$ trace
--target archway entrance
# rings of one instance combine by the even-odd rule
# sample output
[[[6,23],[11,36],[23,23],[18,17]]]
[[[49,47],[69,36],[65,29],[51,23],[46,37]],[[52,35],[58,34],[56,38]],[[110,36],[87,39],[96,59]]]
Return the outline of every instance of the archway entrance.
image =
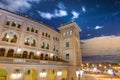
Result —
[[[22,57],[23,58],[27,58],[28,52],[26,51],[24,51]]]
[[[5,52],[5,49],[4,48],[0,48],[0,56],[4,56]]]
[[[24,80],[37,80],[37,74],[36,70],[32,69],[30,69],[25,73]]]
[[[54,70],[50,70],[48,73],[48,80],[56,80],[56,72]]]
[[[40,59],[43,60],[44,56],[43,54],[44,53],[40,54]]]
[[[67,70],[63,70],[62,73],[62,80],[67,80],[67,76],[68,78],[67,74]]]
[[[29,57],[29,59],[33,59],[34,57],[34,52],[30,52]]]
[[[14,51],[13,49],[9,49],[7,55],[7,57],[13,57]]]
[[[0,80],[6,80],[7,76],[7,71],[3,69],[0,68]]]

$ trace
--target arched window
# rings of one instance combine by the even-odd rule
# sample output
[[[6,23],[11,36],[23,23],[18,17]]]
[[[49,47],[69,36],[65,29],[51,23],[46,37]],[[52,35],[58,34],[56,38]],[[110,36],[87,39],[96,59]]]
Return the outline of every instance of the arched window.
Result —
[[[31,28],[27,27],[27,31],[30,31],[30,29]]]
[[[43,31],[42,36],[44,36],[44,32]]]
[[[34,32],[34,28],[31,28],[31,32]]]
[[[17,42],[17,37],[16,33],[15,33],[11,31],[6,33],[3,35],[2,41],[10,42],[15,43]]]
[[[41,48],[45,48],[45,43],[43,42],[41,46]]]
[[[14,50],[13,49],[9,49],[7,55],[7,57],[13,57],[14,53]]]
[[[9,41],[9,37],[6,32],[2,39],[2,41],[4,41],[8,42]]]
[[[10,42],[15,43],[17,42],[17,37],[18,36],[14,35]]]
[[[46,49],[49,49],[49,44],[47,43]]]
[[[56,50],[56,46],[54,45],[53,47],[53,51],[55,51]]]
[[[12,27],[16,27],[16,22],[13,21],[11,25]]]
[[[0,56],[4,56],[5,52],[5,49],[4,48],[0,48]]]
[[[45,36],[47,37],[48,35],[46,32]]]
[[[36,42],[34,38],[32,37],[29,37],[25,38],[25,40],[24,44],[26,45],[35,47],[36,46]]]

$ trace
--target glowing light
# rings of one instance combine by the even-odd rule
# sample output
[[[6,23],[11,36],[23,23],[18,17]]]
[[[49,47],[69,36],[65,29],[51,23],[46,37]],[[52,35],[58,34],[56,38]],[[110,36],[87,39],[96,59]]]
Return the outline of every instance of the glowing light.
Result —
[[[37,51],[37,55],[40,55],[40,51]]]
[[[11,76],[12,79],[20,79],[22,76],[22,74],[20,73],[13,73]]]
[[[57,76],[61,76],[62,75],[62,71],[58,71],[57,74]]]
[[[17,51],[17,53],[20,53],[21,52],[21,48],[18,48]]]
[[[43,71],[45,72],[41,72],[40,75],[40,77],[45,78],[47,76],[47,72]]]
[[[79,75],[82,76],[84,72],[83,70],[77,70],[76,73],[77,78]]]
[[[113,69],[112,71],[111,69],[107,71],[108,74],[113,75]]]

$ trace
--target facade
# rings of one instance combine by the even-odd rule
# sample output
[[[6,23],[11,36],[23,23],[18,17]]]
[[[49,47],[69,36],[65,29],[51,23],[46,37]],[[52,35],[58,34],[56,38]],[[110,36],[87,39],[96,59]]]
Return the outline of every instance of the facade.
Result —
[[[74,22],[71,22],[60,26],[58,31],[55,30],[46,25],[41,22],[37,22],[29,18],[14,13],[3,9],[0,9],[0,80],[77,80],[76,73],[76,71],[79,67],[82,61],[81,59],[80,40],[79,35],[80,29],[78,25]]]

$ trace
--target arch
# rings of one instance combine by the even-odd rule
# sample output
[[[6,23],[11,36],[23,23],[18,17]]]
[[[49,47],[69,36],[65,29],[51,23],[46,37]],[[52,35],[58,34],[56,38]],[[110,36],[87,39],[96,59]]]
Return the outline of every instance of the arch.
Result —
[[[13,43],[16,43],[18,39],[19,36],[18,33],[14,32],[16,31],[10,30],[6,30],[8,31],[4,31],[2,34],[2,41],[4,41],[9,42],[9,41]]]
[[[28,35],[30,36],[25,37],[24,45],[25,44],[26,45],[35,47],[36,45],[36,41],[37,41],[34,36]]]
[[[7,57],[13,57],[14,53],[14,49],[9,49],[7,55]]]
[[[29,59],[33,59],[34,57],[34,52],[30,52],[29,57]]]
[[[48,58],[48,54],[45,54],[45,60],[48,60],[49,56]]]
[[[23,51],[22,58],[27,58],[28,52],[27,51]]]
[[[7,71],[4,69],[0,68],[0,80],[6,80],[7,76]]]
[[[30,69],[26,72],[25,73],[24,80],[37,80],[37,71],[34,69]]]
[[[54,69],[52,71],[51,69],[48,73],[48,80],[56,80],[56,73]]]
[[[49,45],[50,47],[49,42],[48,40],[47,40],[42,40],[41,44],[41,48],[49,49]]]
[[[40,59],[43,60],[44,58],[44,54],[42,52],[40,55]]]
[[[17,42],[17,36],[15,34],[10,41],[10,42],[15,43]]]
[[[4,56],[6,50],[4,49],[6,48],[0,48],[0,56]]]

